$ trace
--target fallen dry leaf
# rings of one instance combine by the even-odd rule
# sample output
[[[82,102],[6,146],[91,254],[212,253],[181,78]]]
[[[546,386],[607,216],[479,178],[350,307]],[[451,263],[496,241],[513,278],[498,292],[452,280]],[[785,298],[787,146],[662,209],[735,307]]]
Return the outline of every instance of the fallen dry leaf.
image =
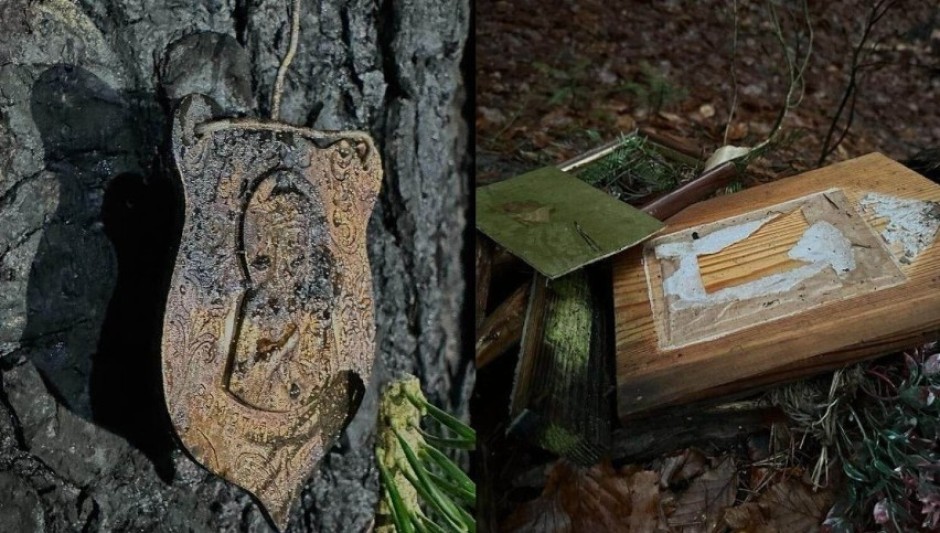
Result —
[[[531,138],[531,142],[534,147],[540,149],[544,148],[550,145],[552,141],[552,137],[546,133],[542,131],[537,131],[532,134]]]
[[[734,503],[738,484],[737,470],[732,457],[728,455],[714,467],[694,479],[686,491],[681,494],[676,501],[674,510],[667,520],[669,526],[683,532],[709,532],[714,531],[725,510]]]
[[[627,114],[622,114],[617,116],[615,123],[616,128],[622,132],[627,132],[631,131],[636,128],[636,121],[631,115]]]
[[[728,134],[727,139],[730,141],[737,141],[742,139],[748,134],[749,130],[748,125],[744,123],[740,122],[734,122],[728,129]]]
[[[549,129],[560,129],[571,124],[575,120],[568,114],[568,110],[564,108],[557,108],[544,115],[539,122],[542,127]]]
[[[519,507],[503,524],[501,530],[512,532],[534,532],[574,533],[600,531],[615,533],[655,532],[659,529],[659,507],[660,495],[658,486],[659,474],[652,471],[629,469],[616,470],[606,461],[588,469],[577,467],[565,461],[558,461],[552,466],[548,476],[548,481],[540,497]]]
[[[771,486],[758,500],[761,509],[768,518],[767,531],[783,533],[792,532],[809,532],[818,531],[833,501],[832,493],[828,491],[813,491],[812,487],[796,479],[787,479]]]
[[[725,145],[717,149],[705,162],[704,170],[708,170],[716,167],[725,162],[740,158],[746,156],[752,149],[748,147],[741,147],[729,145]]]
[[[774,468],[767,467],[751,466],[746,470],[748,488],[755,492],[762,492],[764,488],[772,482],[774,477],[780,474],[781,470]]]
[[[662,111],[657,114],[661,117],[672,123],[677,123],[682,121],[682,118],[678,114],[667,112]]]
[[[755,502],[751,502],[728,509],[724,515],[724,523],[737,533],[767,533],[814,532],[818,531],[833,501],[832,493],[828,491],[814,492],[811,486],[796,479],[788,479],[770,486]]]
[[[501,110],[484,107],[479,107],[476,109],[477,115],[477,120],[487,121],[485,125],[493,124],[491,125],[497,126],[505,123],[506,117]]]
[[[765,526],[767,522],[759,506],[756,502],[749,502],[744,504],[726,509],[724,516],[724,520],[727,526],[731,528],[737,533],[754,532]]]
[[[661,474],[660,487],[665,488],[674,483],[688,480],[704,472],[707,465],[707,459],[701,451],[693,448],[688,448],[677,454],[667,457],[663,462],[661,469]]]

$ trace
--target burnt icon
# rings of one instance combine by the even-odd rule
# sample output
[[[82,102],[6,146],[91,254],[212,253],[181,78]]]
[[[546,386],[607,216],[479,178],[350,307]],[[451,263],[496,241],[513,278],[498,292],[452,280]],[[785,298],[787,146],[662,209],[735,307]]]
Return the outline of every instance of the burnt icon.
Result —
[[[240,247],[238,258],[248,285],[241,303],[228,376],[228,389],[250,406],[272,411],[287,411],[312,401],[314,393],[330,375],[335,357],[336,344],[332,328],[332,312],[334,293],[334,260],[327,241],[326,220],[310,184],[296,172],[279,170],[261,178],[250,194],[240,221]]]
[[[373,365],[375,333],[371,276],[366,248],[366,228],[381,182],[381,162],[369,136],[360,132],[320,132],[270,121],[218,118],[218,111],[209,98],[195,94],[182,100],[174,117],[172,153],[184,202],[184,223],[167,300],[162,345],[163,385],[171,420],[185,448],[207,469],[248,490],[261,501],[276,525],[282,529],[304,482],[357,410]]]

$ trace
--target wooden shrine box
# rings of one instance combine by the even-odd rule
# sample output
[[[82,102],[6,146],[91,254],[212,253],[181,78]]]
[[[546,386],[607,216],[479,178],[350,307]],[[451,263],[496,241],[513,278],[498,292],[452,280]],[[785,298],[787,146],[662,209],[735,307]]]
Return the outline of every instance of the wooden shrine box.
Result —
[[[878,153],[693,205],[670,219],[660,236],[615,258],[613,279],[618,408],[621,419],[638,416],[662,407],[737,393],[823,371],[929,340],[940,326],[940,249],[933,245],[940,219],[940,186]]]

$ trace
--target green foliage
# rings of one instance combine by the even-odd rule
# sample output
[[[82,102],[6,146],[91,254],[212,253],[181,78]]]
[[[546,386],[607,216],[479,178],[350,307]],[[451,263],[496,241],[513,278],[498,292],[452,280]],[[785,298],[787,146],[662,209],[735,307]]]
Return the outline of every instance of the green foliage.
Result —
[[[428,402],[422,393],[417,378],[409,376],[388,386],[382,396],[379,412],[379,434],[377,440],[377,459],[383,495],[378,514],[376,531],[406,533],[471,533],[475,532],[474,508],[476,497],[475,484],[443,450],[458,452],[475,448],[475,432],[464,423]],[[421,425],[423,421],[434,427],[434,431],[429,431]]]
[[[940,392],[940,353],[926,354],[922,352],[914,356],[906,355],[904,366],[868,369],[872,379],[862,383],[868,399],[853,416],[857,430],[847,428],[842,434],[844,451],[842,469],[848,479],[842,516],[837,512],[830,515],[833,521],[859,514],[868,514],[859,518],[872,519],[887,530],[908,531],[919,529],[936,530],[940,525],[940,404],[937,397]]]
[[[638,80],[629,82],[623,85],[623,89],[632,93],[637,98],[639,106],[646,109],[651,113],[657,113],[683,101],[688,95],[688,91],[682,87],[673,83],[647,62],[641,62],[640,67],[640,76]]]
[[[624,201],[630,202],[658,192],[671,190],[681,183],[695,176],[698,169],[669,159],[658,150],[642,135],[633,134],[622,136],[620,144],[613,152],[589,164],[574,171],[576,177],[615,196]]]
[[[580,59],[565,68],[556,67],[540,62],[533,63],[533,67],[549,80],[553,80],[555,84],[548,101],[548,106],[556,106],[562,104],[578,104],[583,102],[592,85],[589,81],[589,73],[592,62],[586,59]]]
[[[806,130],[797,129],[793,130],[781,130],[774,131],[767,139],[757,144],[746,156],[733,160],[738,170],[739,174],[743,174],[749,165],[756,160],[762,158],[775,151],[793,146],[798,141],[806,135]]]
[[[600,132],[593,128],[589,128],[584,132],[589,141],[595,144],[600,144],[602,141],[602,136]]]
[[[840,381],[838,372],[831,385],[826,399],[806,393],[801,406],[788,395],[795,396],[793,385],[772,397],[794,420],[796,430],[812,437],[821,445],[819,465],[830,462],[841,470],[845,481],[841,495],[830,511],[824,525],[832,531],[854,531],[862,525],[865,531],[876,527],[884,531],[937,530],[940,526],[940,399],[940,354],[936,345],[929,345],[902,359],[898,364],[857,366],[852,369],[853,378]]]

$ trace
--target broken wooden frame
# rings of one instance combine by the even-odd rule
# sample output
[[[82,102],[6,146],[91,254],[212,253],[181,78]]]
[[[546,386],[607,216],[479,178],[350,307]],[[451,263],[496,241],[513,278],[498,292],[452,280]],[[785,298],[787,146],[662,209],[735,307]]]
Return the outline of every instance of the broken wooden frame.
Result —
[[[940,201],[940,186],[878,153],[697,204],[670,219],[668,232],[614,260],[614,315],[616,334],[618,412],[624,421],[668,406],[736,394],[830,369],[929,340],[940,326],[940,250],[933,243],[940,220],[935,202]]]
[[[510,411],[512,421],[509,431],[582,465],[591,465],[606,453],[610,439],[609,376],[608,368],[611,352],[607,334],[610,326],[609,309],[610,277],[604,265],[587,267],[552,281],[535,273],[530,290]],[[668,216],[705,197],[731,181],[738,173],[730,163],[713,170],[650,203],[643,211],[654,210],[662,216]],[[520,287],[504,305],[507,319],[492,320],[504,326],[500,333],[506,334],[505,325],[518,327],[520,299],[524,289]],[[477,348],[490,348],[494,343],[484,343]],[[578,163],[568,163],[562,168],[569,169]],[[491,349],[485,359],[493,358]],[[492,336],[492,331],[482,332]]]
[[[491,302],[490,291],[493,280],[499,280],[509,270],[531,271],[530,267],[477,231],[476,254],[476,300],[477,306],[476,361],[477,369],[486,366],[518,343],[522,333],[523,302],[516,293],[527,288],[519,288],[511,297],[504,300],[490,313],[484,317]],[[646,200],[643,210],[648,214],[659,219],[665,219],[682,207],[706,197],[720,187],[729,183],[737,174],[735,167],[730,163],[726,163],[671,191]],[[666,157],[693,166],[701,163],[702,151],[680,139],[640,128],[629,135],[644,135],[652,146]],[[607,143],[560,164],[559,168],[566,171],[574,171],[610,154],[620,146],[622,141],[618,139]]]
[[[526,304],[529,298],[530,286],[526,284],[520,286],[489,316],[484,319],[478,326],[476,348],[476,363],[478,368],[484,367],[518,343],[522,333]]]

